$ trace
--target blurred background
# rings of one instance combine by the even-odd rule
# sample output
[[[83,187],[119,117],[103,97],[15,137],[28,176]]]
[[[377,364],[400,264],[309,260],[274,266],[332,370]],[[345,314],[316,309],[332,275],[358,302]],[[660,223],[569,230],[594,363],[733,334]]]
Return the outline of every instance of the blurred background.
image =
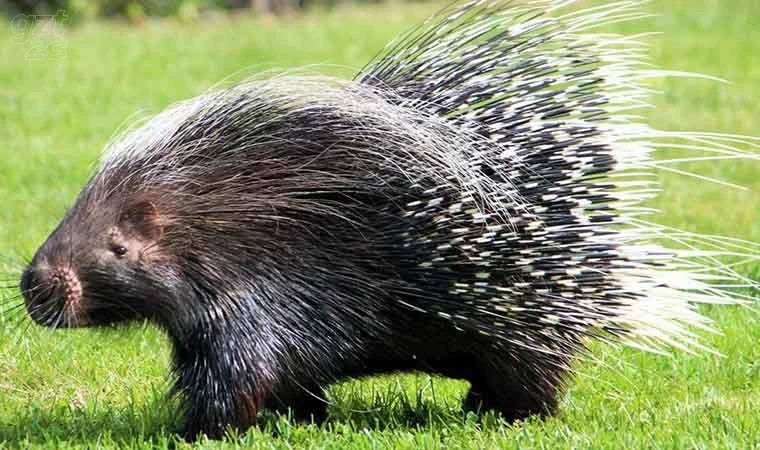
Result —
[[[332,7],[347,0],[3,0],[0,4],[7,14],[12,16],[19,14],[54,14],[59,10],[64,10],[69,14],[72,21],[91,19],[97,17],[123,17],[134,23],[139,23],[147,17],[175,17],[181,20],[193,20],[223,11],[241,11],[250,10],[260,13],[276,13],[281,14],[316,7]],[[361,2],[378,2],[382,0],[357,0]]]

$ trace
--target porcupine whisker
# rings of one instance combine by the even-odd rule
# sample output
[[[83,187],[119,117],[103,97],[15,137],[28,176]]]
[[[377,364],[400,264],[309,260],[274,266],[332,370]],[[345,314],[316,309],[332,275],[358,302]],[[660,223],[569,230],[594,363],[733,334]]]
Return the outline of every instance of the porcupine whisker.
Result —
[[[60,308],[52,317],[51,315],[52,325],[47,331],[52,334],[62,323],[65,319],[66,314],[64,308]]]
[[[0,322],[10,320],[23,321],[24,317],[21,313],[23,310],[24,306],[23,302],[16,303],[18,304],[8,306],[4,305],[6,307],[0,310]]]
[[[23,303],[23,295],[20,293],[15,293],[0,299],[0,305],[7,305],[13,303],[19,302]]]
[[[26,316],[19,314],[15,320],[15,322],[10,322],[10,337],[9,346],[13,348],[17,347],[20,343],[22,338],[26,335],[32,323],[32,320],[25,320]]]
[[[19,344],[20,337],[24,335],[28,330],[32,322],[24,314],[18,313],[16,314],[11,314],[1,317],[0,318],[0,322],[4,322],[8,324],[5,330],[9,330],[10,340],[9,344],[12,349]]]
[[[13,315],[16,319],[24,317],[20,315],[18,316],[14,316],[18,313],[23,311],[24,303],[17,303],[19,304],[12,305],[7,307],[0,312],[0,317],[5,319]]]

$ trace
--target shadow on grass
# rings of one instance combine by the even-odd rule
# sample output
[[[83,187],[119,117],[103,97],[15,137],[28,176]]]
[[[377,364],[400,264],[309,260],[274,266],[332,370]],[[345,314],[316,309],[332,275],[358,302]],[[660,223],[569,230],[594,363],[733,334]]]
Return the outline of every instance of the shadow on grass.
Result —
[[[89,447],[95,445],[106,448],[147,444],[161,448],[171,448],[172,431],[177,429],[173,403],[163,399],[148,402],[141,406],[133,405],[119,408],[107,405],[97,405],[83,409],[62,407],[49,410],[36,408],[11,418],[6,417],[0,424],[0,445],[12,448],[27,448],[32,445],[41,445],[59,448],[66,446],[76,446]]]
[[[176,448],[179,441],[174,432],[181,426],[176,402],[156,393],[150,400],[140,404],[136,402],[121,408],[102,404],[84,408],[33,409],[7,421],[0,422],[0,444],[12,448],[27,448],[32,445],[53,446],[57,448],[70,446],[131,447]],[[434,429],[466,425],[474,425],[487,428],[504,425],[499,417],[491,413],[479,415],[463,413],[456,395],[437,400],[422,388],[410,394],[402,389],[368,389],[365,383],[353,384],[350,388],[343,387],[333,393],[327,420],[315,423],[300,423],[287,416],[264,410],[260,413],[257,427],[248,433],[244,429],[241,433],[231,432],[229,439],[236,442],[241,438],[268,435],[275,439],[283,438],[296,429],[302,428],[330,434],[370,429],[380,431]]]
[[[330,402],[327,421],[310,424],[328,432],[342,433],[348,430],[353,432],[366,430],[379,431],[396,431],[444,429],[461,426],[471,426],[481,428],[502,427],[506,423],[499,415],[489,411],[476,414],[463,411],[461,403],[468,388],[467,383],[424,375],[417,377],[392,375],[380,377],[381,383],[354,380],[340,384],[330,389]],[[264,411],[259,417],[259,430],[277,435],[279,429],[287,429],[298,425],[287,417]],[[443,389],[437,393],[433,386],[433,379],[438,380],[434,383]],[[416,382],[410,378],[417,378]]]

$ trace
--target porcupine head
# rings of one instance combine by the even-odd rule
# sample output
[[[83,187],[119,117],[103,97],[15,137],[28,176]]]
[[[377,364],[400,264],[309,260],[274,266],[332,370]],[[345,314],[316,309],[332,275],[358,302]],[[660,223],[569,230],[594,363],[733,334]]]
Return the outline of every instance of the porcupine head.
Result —
[[[146,318],[167,331],[173,345],[174,393],[183,398],[184,436],[221,436],[229,426],[243,429],[253,424],[261,407],[288,408],[309,417],[325,413],[322,388],[342,378],[418,369],[470,381],[467,407],[495,409],[509,420],[552,410],[569,362],[589,336],[616,335],[647,348],[694,343],[684,325],[705,323],[692,307],[694,302],[736,300],[704,283],[704,265],[688,265],[688,255],[646,242],[649,233],[667,238],[667,230],[641,222],[639,204],[655,191],[636,172],[654,167],[648,155],[656,138],[717,142],[729,156],[741,155],[717,135],[667,135],[614,115],[643,101],[634,65],[638,49],[631,41],[582,33],[590,24],[628,17],[635,12],[631,3],[596,8],[589,15],[556,13],[554,1],[512,6],[487,0],[448,7],[424,26],[404,37],[351,81],[292,75],[243,81],[178,104],[115,139],[69,211],[33,257],[20,282],[29,315],[38,323],[53,328],[91,326]],[[739,277],[724,266],[720,274],[733,280]],[[626,47],[627,62],[618,61],[621,45]]]

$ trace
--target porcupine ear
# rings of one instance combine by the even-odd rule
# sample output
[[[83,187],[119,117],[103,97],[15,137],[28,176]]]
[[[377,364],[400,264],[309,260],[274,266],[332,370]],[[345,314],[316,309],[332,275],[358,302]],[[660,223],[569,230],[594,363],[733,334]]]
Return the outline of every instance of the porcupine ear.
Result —
[[[142,238],[148,240],[158,240],[165,232],[166,223],[155,204],[149,201],[141,201],[128,205],[123,211],[118,222],[129,233],[137,235]]]

